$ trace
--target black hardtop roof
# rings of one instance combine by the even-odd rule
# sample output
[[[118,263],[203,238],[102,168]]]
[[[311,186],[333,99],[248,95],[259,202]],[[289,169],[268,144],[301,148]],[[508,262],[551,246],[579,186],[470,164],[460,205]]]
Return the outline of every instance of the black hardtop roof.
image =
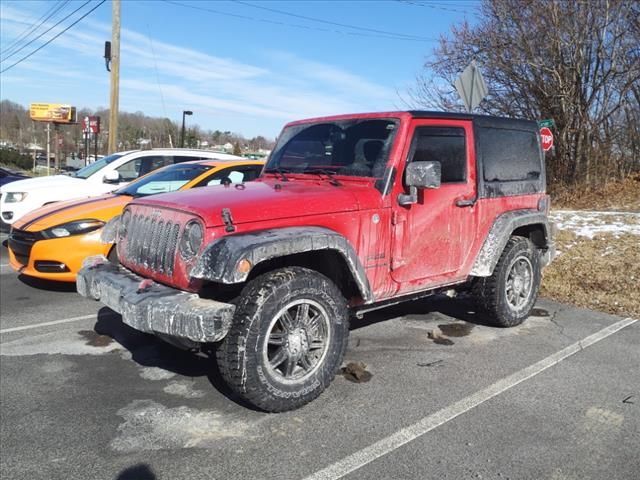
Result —
[[[483,127],[506,128],[513,128],[531,130],[529,129],[539,130],[538,123],[532,120],[503,117],[465,113],[434,111],[413,110],[408,112],[415,118],[434,118],[464,120],[472,120],[474,124]]]

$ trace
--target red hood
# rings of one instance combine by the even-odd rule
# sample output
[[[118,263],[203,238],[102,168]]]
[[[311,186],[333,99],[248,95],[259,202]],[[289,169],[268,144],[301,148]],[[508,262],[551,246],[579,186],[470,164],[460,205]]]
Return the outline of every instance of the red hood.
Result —
[[[267,179],[247,183],[243,185],[215,186],[205,187],[156,195],[152,197],[135,200],[134,203],[167,208],[194,213],[203,219],[207,227],[213,227],[224,225],[221,213],[223,208],[230,209],[234,224],[248,223],[265,220],[354,211],[362,207],[358,204],[356,193],[370,186],[347,184],[335,186],[324,180],[300,180],[292,179],[288,182],[282,182]]]

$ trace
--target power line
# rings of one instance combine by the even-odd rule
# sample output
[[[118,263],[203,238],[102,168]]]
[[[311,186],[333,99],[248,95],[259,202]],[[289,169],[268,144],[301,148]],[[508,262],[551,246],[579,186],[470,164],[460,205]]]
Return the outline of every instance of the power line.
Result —
[[[39,39],[54,28],[59,25],[74,14],[91,2],[91,0],[87,0],[85,3],[72,12],[52,26],[42,33],[33,39],[2,59],[0,59],[0,62],[3,62],[10,58],[34,42]]]
[[[394,0],[400,3],[421,7],[453,12],[460,13],[472,13],[467,11],[455,8],[451,8],[451,5],[465,8],[470,6],[471,8],[475,9],[479,8],[479,5],[465,4],[445,3],[419,2],[408,0]]]
[[[336,33],[344,35],[379,38],[398,40],[422,42],[435,42],[439,40],[433,38],[413,38],[402,36],[383,35],[379,34],[342,31],[344,30],[333,29],[290,23],[238,14],[193,5],[185,4],[171,0],[161,0],[166,3],[196,10],[209,12],[220,15],[258,22],[288,27],[332,33]]]
[[[159,72],[158,71],[157,60],[153,42],[151,36],[150,27],[147,22],[147,31],[148,33],[147,38],[150,44],[154,62],[154,67],[156,76],[156,80],[160,95],[163,111],[166,118],[168,117],[166,108],[165,101],[162,89],[160,82]]]
[[[46,42],[36,49],[8,67],[0,71],[0,74],[5,72],[19,64],[33,55],[52,42],[60,36],[78,23],[94,11],[103,4],[107,0],[101,0],[98,4],[75,21]]]
[[[252,4],[251,3],[239,0],[231,0],[235,3],[255,8],[297,18],[316,22],[331,25],[369,32],[392,36],[404,37],[416,40],[423,40],[427,41],[432,40],[425,37],[417,36],[375,29],[353,25],[340,23],[327,20],[292,13],[273,8]]]
[[[70,2],[67,0],[63,2],[59,1],[56,3],[39,18],[35,21],[16,37],[10,45],[0,52],[0,56],[6,54],[17,46],[21,42],[34,32],[38,30],[46,21],[63,9],[66,4]]]

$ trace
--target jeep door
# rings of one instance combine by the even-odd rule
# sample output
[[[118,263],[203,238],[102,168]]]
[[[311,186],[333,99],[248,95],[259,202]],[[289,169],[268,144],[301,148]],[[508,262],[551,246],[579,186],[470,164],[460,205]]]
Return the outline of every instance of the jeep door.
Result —
[[[440,162],[442,171],[440,187],[431,189],[418,189],[417,202],[407,206],[394,205],[392,258],[391,275],[394,280],[401,283],[401,291],[407,292],[456,279],[473,243],[475,230],[475,210],[473,202],[476,192],[473,133],[471,121],[441,120],[413,120],[410,132],[411,141],[404,156],[406,161],[403,167],[402,186],[397,193],[408,192],[408,188],[404,185],[404,171],[409,163],[419,161]]]

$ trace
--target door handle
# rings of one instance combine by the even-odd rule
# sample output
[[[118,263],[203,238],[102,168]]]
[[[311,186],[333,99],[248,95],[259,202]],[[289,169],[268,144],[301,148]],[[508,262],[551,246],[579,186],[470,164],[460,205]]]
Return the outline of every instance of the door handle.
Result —
[[[476,199],[469,199],[460,198],[456,199],[455,204],[457,207],[461,207],[461,208],[474,206],[476,202]]]

